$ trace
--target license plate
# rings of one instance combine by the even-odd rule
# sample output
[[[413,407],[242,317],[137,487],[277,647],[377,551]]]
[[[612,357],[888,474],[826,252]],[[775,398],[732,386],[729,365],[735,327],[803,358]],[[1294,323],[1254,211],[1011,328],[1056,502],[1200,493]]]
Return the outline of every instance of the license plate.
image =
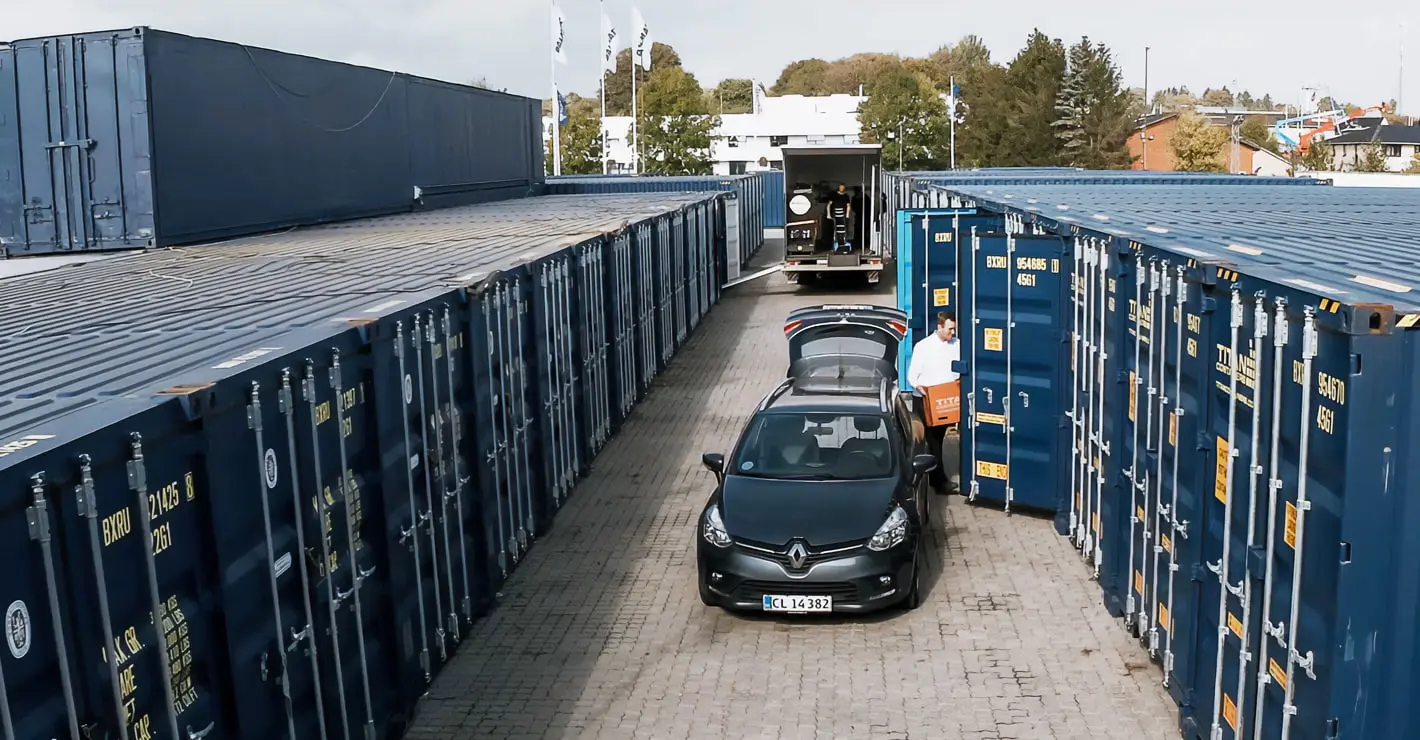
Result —
[[[827,612],[832,612],[832,596],[772,595],[764,595],[763,600],[763,611],[798,613]]]

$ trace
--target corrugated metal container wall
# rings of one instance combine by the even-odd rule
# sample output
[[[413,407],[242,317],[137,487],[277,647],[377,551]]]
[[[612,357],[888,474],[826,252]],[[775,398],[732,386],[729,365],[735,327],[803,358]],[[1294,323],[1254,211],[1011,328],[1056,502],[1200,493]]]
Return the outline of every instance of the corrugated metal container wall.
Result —
[[[547,528],[607,434],[610,333],[566,331],[613,316],[637,294],[647,299],[642,320],[665,315],[672,342],[649,330],[642,346],[655,374],[711,306],[683,290],[717,270],[709,237],[710,196],[542,198],[272,235],[199,250],[157,253],[5,281],[0,304],[34,334],[0,342],[0,364],[18,370],[0,383],[0,484],[11,569],[0,588],[11,640],[0,687],[19,737],[67,736],[86,726],[105,736],[177,737],[198,734],[256,740],[280,735],[398,737],[433,676],[451,659],[515,565]],[[652,293],[649,280],[595,269],[599,257],[638,234],[646,237],[642,275],[669,274]],[[682,224],[682,236],[651,242],[652,224],[663,234]],[[82,281],[85,291],[57,291],[55,282]]]
[[[784,178],[784,172],[780,170],[769,170],[759,172],[763,188],[763,206],[764,228],[773,229],[783,228],[786,223],[786,196]]]
[[[761,172],[742,175],[715,176],[569,175],[547,178],[544,189],[547,194],[563,194],[567,195],[605,193],[734,191],[739,199],[741,246],[741,266],[747,265],[763,245],[764,240],[766,192]]]
[[[1410,534],[1420,525],[1420,476],[1416,470],[1416,398],[1420,398],[1420,306],[1407,296],[1420,282],[1413,260],[1392,258],[1396,234],[1420,233],[1420,199],[1399,191],[1349,193],[1291,188],[1110,187],[1024,187],[1007,202],[993,200],[987,190],[958,189],[964,204],[1017,219],[1015,244],[1040,239],[1025,230],[1067,235],[1074,241],[1074,315],[1064,336],[1074,335],[1071,404],[1073,466],[1043,476],[1036,487],[1069,492],[1067,529],[1105,591],[1107,605],[1162,665],[1188,739],[1252,736],[1263,738],[1409,737],[1418,730],[1412,709],[1420,620],[1413,585],[1420,572],[1420,555]],[[1066,221],[1059,205],[1107,218],[1109,227]],[[1332,241],[1309,224],[1324,224],[1325,234],[1342,228],[1348,240]],[[985,239],[976,242],[983,263],[995,254]],[[1250,214],[1268,213],[1262,227],[1246,225]],[[1035,379],[1028,368],[1014,372],[1024,386]],[[1171,234],[1163,247],[1144,243]],[[1020,282],[997,292],[1011,298]],[[979,362],[978,375],[995,369]]]
[[[542,179],[540,108],[535,100],[236,44],[141,28],[18,41],[0,50],[0,171],[9,174],[0,181],[0,246],[10,255],[187,244],[308,224],[532,194]]]

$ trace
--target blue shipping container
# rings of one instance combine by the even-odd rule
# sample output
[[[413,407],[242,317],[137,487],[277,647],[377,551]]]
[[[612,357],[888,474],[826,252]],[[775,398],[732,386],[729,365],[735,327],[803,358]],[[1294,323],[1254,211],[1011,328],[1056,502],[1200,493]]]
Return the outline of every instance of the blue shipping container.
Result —
[[[0,49],[0,178],[0,250],[9,255],[163,246],[192,243],[307,224],[534,194],[543,179],[540,103],[535,100],[352,65],[143,28],[16,41]]]
[[[1067,236],[1074,242],[1074,357],[1063,364],[1074,378],[1072,463],[1052,488],[1068,492],[1072,538],[1101,583],[1107,603],[1159,662],[1179,707],[1185,737],[1407,737],[1417,732],[1412,708],[1420,617],[1412,587],[1420,562],[1410,534],[1420,524],[1414,453],[1420,305],[1408,296],[1420,282],[1412,260],[1394,259],[1396,239],[1420,232],[1416,195],[1394,190],[1112,184],[1107,187],[1020,186],[1007,201],[967,186],[953,189],[959,204],[1019,219],[1016,229]],[[1327,238],[1339,228],[1345,241]]]
[[[672,176],[572,175],[548,178],[544,190],[547,194],[571,195],[576,194],[727,191],[735,193],[739,204],[740,224],[741,266],[747,265],[763,245],[767,196],[762,172],[742,175],[722,176]]]
[[[766,170],[758,173],[762,180],[763,186],[763,208],[764,228],[769,229],[783,229],[786,223],[786,196],[784,180],[784,174],[782,170]]]
[[[14,572],[0,582],[12,635],[3,696],[22,737],[63,736],[87,726],[101,734],[150,737],[399,736],[434,675],[467,639],[471,623],[490,608],[503,581],[549,524],[590,460],[594,434],[580,420],[598,418],[599,357],[641,356],[658,372],[711,305],[693,302],[688,287],[715,270],[724,246],[700,242],[721,229],[687,228],[714,214],[713,196],[539,198],[255,238],[202,250],[148,254],[75,268],[61,279],[83,281],[85,291],[55,290],[53,274],[7,280],[0,302],[31,309],[24,317],[35,333],[0,340],[0,364],[18,370],[0,385],[0,498]],[[646,298],[640,334],[576,337],[577,321],[607,314],[634,291]],[[671,263],[670,278],[641,293],[648,281],[591,269],[597,254],[628,237],[649,278]],[[398,287],[352,291],[351,277]]]

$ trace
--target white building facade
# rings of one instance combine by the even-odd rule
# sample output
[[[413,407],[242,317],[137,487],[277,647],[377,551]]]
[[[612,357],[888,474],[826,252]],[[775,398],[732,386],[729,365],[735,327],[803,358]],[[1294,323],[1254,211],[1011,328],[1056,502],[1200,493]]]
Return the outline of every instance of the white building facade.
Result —
[[[865,96],[840,94],[816,97],[793,95],[774,97],[758,96],[758,113],[721,115],[721,125],[712,140],[713,175],[741,174],[782,168],[781,148],[785,146],[837,145],[859,144],[860,131],[857,111]],[[607,116],[606,121],[608,141],[609,172],[613,174],[630,174],[634,172],[630,136],[632,121],[631,116]],[[551,140],[551,118],[544,117],[544,135],[550,147]]]

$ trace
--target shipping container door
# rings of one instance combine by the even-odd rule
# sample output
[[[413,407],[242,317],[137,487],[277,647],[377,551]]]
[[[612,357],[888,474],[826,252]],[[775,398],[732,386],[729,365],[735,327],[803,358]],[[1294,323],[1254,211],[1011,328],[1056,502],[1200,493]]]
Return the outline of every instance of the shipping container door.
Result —
[[[1211,576],[1205,583],[1199,634],[1199,685],[1214,688],[1200,703],[1200,725],[1219,724],[1228,736],[1236,723],[1239,737],[1261,726],[1262,737],[1334,738],[1339,706],[1352,706],[1355,689],[1338,696],[1333,681],[1350,681],[1370,663],[1347,646],[1356,634],[1377,634],[1389,607],[1374,591],[1378,579],[1362,575],[1349,595],[1340,588],[1343,573],[1390,569],[1388,531],[1378,520],[1389,516],[1385,491],[1396,437],[1390,422],[1394,380],[1378,372],[1369,377],[1360,372],[1368,363],[1379,369],[1395,363],[1382,335],[1351,335],[1352,326],[1365,332],[1368,310],[1333,313],[1340,305],[1284,290],[1267,291],[1260,316],[1268,321],[1264,363],[1250,353],[1259,311],[1238,294],[1233,296],[1235,330],[1223,321],[1214,322],[1213,345],[1219,359],[1212,380],[1210,433],[1214,456],[1214,495],[1208,499],[1205,556]],[[1269,416],[1254,421],[1263,431],[1253,457],[1253,406],[1260,399]],[[1353,430],[1348,409],[1357,403],[1375,415]],[[1248,638],[1249,666],[1238,668],[1242,638]],[[1210,656],[1223,680],[1215,685],[1207,674]]]
[[[614,350],[608,339],[608,329],[614,318],[614,310],[605,297],[606,280],[605,270],[609,244],[600,240],[585,246],[578,253],[573,299],[579,330],[574,338],[581,361],[581,390],[578,394],[581,424],[587,431],[583,442],[586,456],[578,470],[578,475],[585,475],[589,468],[591,458],[600,452],[611,434],[611,354]]]
[[[1053,236],[978,234],[973,239],[973,260],[964,277],[966,288],[963,355],[970,423],[963,437],[965,478],[969,481],[969,499],[1002,503],[1007,511],[1017,506],[1057,514],[1057,527],[1063,534],[1067,528],[1064,500],[1068,482],[1064,401],[1068,400],[1068,336],[1064,327],[1071,248],[1068,240]]]
[[[6,563],[4,579],[0,579],[0,604],[4,605],[7,655],[1,658],[0,689],[17,738],[54,738],[78,736],[80,724],[103,710],[89,706],[85,688],[86,666],[81,673],[81,646],[73,630],[70,577],[59,537],[62,501],[72,489],[61,488],[64,478],[42,469],[42,463],[34,460],[21,465],[12,455],[57,439],[56,429],[33,431],[40,432],[2,441],[0,461],[11,465],[0,473],[0,550]],[[93,599],[83,594],[74,594],[86,608],[92,608]]]
[[[614,379],[615,399],[615,424],[618,428],[629,414],[637,395],[638,360],[637,321],[636,309],[638,284],[635,280],[637,252],[632,232],[626,231],[616,235],[611,244],[611,267],[607,270],[605,283],[612,326],[610,340],[613,344],[611,373]]]
[[[189,732],[232,731],[234,719],[223,712],[230,701],[224,640],[251,641],[264,646],[250,652],[255,659],[266,646],[269,610],[247,625],[227,622],[217,577],[213,516],[213,479],[203,461],[206,444],[174,399],[165,403],[123,402],[104,410],[124,408],[106,427],[65,447],[65,458],[37,468],[61,491],[60,535],[73,578],[68,585],[73,601],[87,606],[74,612],[81,670],[77,677],[96,714],[82,723],[97,725],[95,736],[182,738]],[[264,586],[260,564],[254,566],[252,584]],[[276,709],[275,704],[253,707],[259,711]],[[242,615],[241,605],[233,604],[233,614]]]
[[[542,485],[538,487],[541,530],[545,530],[575,484],[576,474],[581,462],[581,436],[585,429],[577,414],[578,398],[575,345],[572,334],[575,326],[572,311],[572,287],[573,267],[569,253],[562,253],[535,266],[538,275],[537,290],[534,297],[532,330],[534,351],[530,355],[536,363],[536,400],[533,405],[537,432],[533,444],[541,450]]]
[[[0,183],[0,244],[17,253],[44,253],[149,245],[154,233],[154,217],[145,54],[143,37],[128,33],[28,40],[0,51],[0,123],[0,171],[10,173]]]
[[[384,600],[386,574],[378,565],[386,560],[382,480],[372,396],[372,358],[369,353],[332,350],[315,351],[303,367],[291,368],[301,378],[301,391],[296,400],[298,469],[307,504],[307,540],[315,563],[315,631],[320,647],[328,726],[358,734],[368,730],[382,732],[398,695],[391,683],[391,666],[395,660],[388,637],[393,634]],[[433,415],[433,390],[426,386],[423,402]],[[426,465],[434,465],[435,450],[423,459]]]
[[[1107,610],[1118,617],[1134,611],[1127,603],[1130,567],[1129,533],[1136,514],[1131,485],[1126,479],[1127,457],[1121,457],[1121,435],[1133,416],[1130,404],[1134,401],[1126,368],[1131,357],[1127,321],[1133,318],[1135,256],[1129,249],[1116,250],[1109,241],[1077,237],[1074,258],[1071,361],[1073,381],[1066,407],[1073,431],[1070,468],[1071,490],[1068,521],[1072,542],[1101,585]]]
[[[935,314],[943,310],[960,313],[959,300],[960,274],[958,268],[960,244],[970,244],[972,230],[999,229],[1002,222],[999,217],[977,216],[974,210],[952,209],[902,211],[898,253],[903,256],[899,263],[899,306],[908,313],[911,336],[902,348],[904,368],[910,356],[911,347],[935,328]]]
[[[378,443],[381,449],[381,475],[383,495],[379,499],[387,520],[384,535],[389,603],[397,637],[399,683],[406,696],[415,691],[422,692],[437,671],[451,657],[455,636],[448,618],[450,602],[447,576],[451,574],[438,535],[440,514],[445,505],[436,482],[438,446],[429,417],[431,355],[428,340],[434,330],[426,314],[416,314],[387,322],[388,336],[376,344],[371,396],[378,416]],[[472,433],[470,427],[462,426],[461,435]]]
[[[525,494],[530,485],[522,451],[524,408],[519,401],[515,325],[519,301],[512,288],[512,281],[499,281],[481,289],[478,315],[472,323],[477,337],[473,362],[477,378],[478,458],[482,461],[483,483],[494,494],[485,496],[485,501],[494,497],[499,545],[494,548],[501,573],[506,578],[527,551],[532,517],[531,502]]]

